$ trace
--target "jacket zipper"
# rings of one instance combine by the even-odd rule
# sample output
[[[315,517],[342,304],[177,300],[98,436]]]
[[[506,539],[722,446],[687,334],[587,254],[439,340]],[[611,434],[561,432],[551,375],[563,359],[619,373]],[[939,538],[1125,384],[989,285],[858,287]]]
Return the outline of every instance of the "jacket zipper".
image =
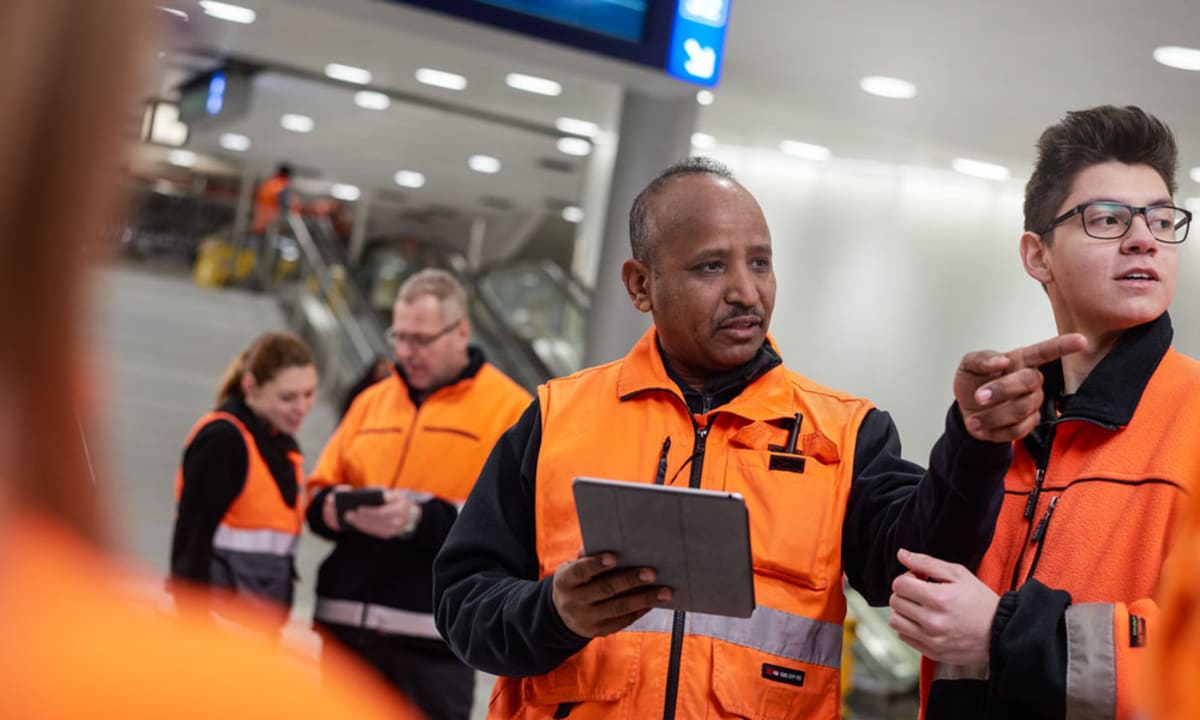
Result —
[[[663,720],[674,720],[675,716],[686,614],[684,611],[675,611],[674,615],[667,673]],[[695,441],[692,464],[689,481],[689,488],[700,488],[706,439],[709,428],[696,426],[693,419],[695,430]],[[664,442],[664,453],[668,447]]]
[[[1025,579],[1027,581],[1032,578],[1038,564],[1044,548],[1046,534],[1051,518],[1056,506],[1060,500],[1060,496],[1056,496],[1051,499],[1047,509],[1032,536],[1032,541],[1036,547],[1036,551]]]
[[[1044,465],[1038,465],[1036,472],[1034,486],[1026,503],[1023,515],[1028,524],[1025,539],[1021,547],[1023,548],[1031,542],[1034,528],[1033,518],[1035,514],[1037,502],[1040,494],[1046,471]],[[1018,556],[1012,574],[1009,591],[1014,591],[1018,588],[1023,554],[1023,550]]]

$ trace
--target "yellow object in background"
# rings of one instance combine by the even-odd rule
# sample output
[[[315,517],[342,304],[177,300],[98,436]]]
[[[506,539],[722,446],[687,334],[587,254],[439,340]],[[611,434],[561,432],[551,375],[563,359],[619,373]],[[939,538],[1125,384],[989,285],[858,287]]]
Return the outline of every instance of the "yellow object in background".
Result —
[[[850,717],[846,703],[853,686],[853,680],[854,662],[852,648],[856,635],[857,619],[847,614],[843,624],[843,640],[841,670],[841,690],[844,717]]]
[[[233,264],[233,249],[228,242],[217,239],[208,239],[200,243],[192,270],[193,281],[198,287],[211,288],[220,287],[228,283],[231,277],[231,271]],[[251,258],[251,267],[254,259]]]

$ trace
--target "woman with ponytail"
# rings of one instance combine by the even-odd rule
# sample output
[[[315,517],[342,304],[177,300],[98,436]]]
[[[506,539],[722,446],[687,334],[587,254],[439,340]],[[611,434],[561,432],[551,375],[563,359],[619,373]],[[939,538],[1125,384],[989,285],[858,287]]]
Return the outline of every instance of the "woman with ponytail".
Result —
[[[212,586],[253,601],[269,601],[264,604],[282,626],[291,607],[294,587],[294,557],[303,521],[302,458],[294,436],[314,404],[317,379],[312,353],[304,341],[291,333],[277,332],[263,335],[233,360],[220,382],[215,409],[200,418],[189,435],[176,479],[177,510],[171,553],[171,578]]]

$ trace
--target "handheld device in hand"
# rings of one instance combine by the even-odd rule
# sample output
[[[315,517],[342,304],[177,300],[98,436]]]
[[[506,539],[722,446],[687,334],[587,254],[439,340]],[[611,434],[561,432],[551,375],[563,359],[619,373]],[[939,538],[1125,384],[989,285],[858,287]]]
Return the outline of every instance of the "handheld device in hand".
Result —
[[[363,488],[335,491],[334,498],[336,512],[340,523],[344,522],[344,517],[346,512],[362,506],[376,506],[383,505],[385,501],[383,488]]]
[[[750,617],[755,607],[748,515],[743,498],[736,493],[579,477],[572,483],[586,555],[609,551],[616,553],[618,568],[649,567],[657,571],[655,584],[672,588],[672,599],[666,606],[674,609],[736,617]]]

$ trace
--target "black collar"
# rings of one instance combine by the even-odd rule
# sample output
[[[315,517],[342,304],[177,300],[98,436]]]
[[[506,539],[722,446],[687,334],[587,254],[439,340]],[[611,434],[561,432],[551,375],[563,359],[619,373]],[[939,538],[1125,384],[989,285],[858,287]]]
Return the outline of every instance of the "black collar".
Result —
[[[1042,412],[1043,421],[1078,419],[1089,421],[1114,429],[1129,424],[1148,382],[1171,345],[1173,330],[1168,313],[1164,313],[1155,320],[1130,329],[1124,333],[1112,350],[1095,366],[1075,393],[1061,403],[1062,415],[1055,414],[1055,405],[1064,398],[1064,381],[1061,361],[1055,361],[1040,367],[1044,377],[1045,401]]]
[[[674,381],[681,391],[690,411],[694,414],[704,414],[733,400],[751,383],[781,363],[781,358],[769,342],[765,341],[753,358],[743,365],[711,378],[702,389],[696,390],[686,383],[682,379],[670,366],[660,344],[658,350],[668,376]]]

